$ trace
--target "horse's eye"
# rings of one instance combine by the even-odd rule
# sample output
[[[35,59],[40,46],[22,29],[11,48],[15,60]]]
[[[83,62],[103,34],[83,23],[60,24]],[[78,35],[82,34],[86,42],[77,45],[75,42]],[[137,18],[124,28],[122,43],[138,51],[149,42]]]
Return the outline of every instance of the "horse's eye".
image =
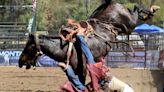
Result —
[[[31,52],[35,50],[36,49],[34,44],[31,45],[26,48],[26,53],[31,54]]]
[[[35,45],[33,43],[31,46],[30,45],[28,49],[34,49],[35,47]]]

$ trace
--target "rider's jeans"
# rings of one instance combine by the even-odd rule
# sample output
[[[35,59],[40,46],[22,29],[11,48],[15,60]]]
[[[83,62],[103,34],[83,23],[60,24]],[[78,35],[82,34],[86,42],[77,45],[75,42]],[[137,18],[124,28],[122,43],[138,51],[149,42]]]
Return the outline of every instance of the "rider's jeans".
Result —
[[[65,72],[66,72],[66,74],[68,77],[69,81],[71,81],[74,85],[76,87],[80,90],[85,90],[86,88],[85,87],[80,81],[78,77],[79,76],[76,76],[71,66],[68,66]]]
[[[95,62],[92,54],[90,50],[88,45],[87,44],[84,39],[84,36],[80,35],[77,35],[77,39],[80,44],[81,48],[83,52],[87,58],[88,64],[95,64]]]
[[[86,56],[87,58],[88,64],[95,64],[95,62],[91,52],[88,45],[86,43],[84,39],[84,36],[78,35],[77,34],[77,39],[80,44],[82,50]],[[74,71],[73,71],[71,66],[70,66],[65,70],[67,71],[65,71],[68,77],[69,81],[71,81],[75,86],[76,87],[81,90],[85,90],[85,86],[81,83],[78,77],[78,76],[75,75]]]

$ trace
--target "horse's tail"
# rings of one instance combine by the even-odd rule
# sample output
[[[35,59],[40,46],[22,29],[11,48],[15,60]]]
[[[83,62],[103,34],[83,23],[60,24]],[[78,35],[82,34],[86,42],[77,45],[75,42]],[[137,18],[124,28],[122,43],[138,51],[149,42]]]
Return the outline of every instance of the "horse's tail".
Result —
[[[135,52],[131,44],[128,43],[123,41],[112,41],[110,40],[111,43],[121,43],[125,44],[129,46],[132,52],[133,56],[134,58],[135,56]]]

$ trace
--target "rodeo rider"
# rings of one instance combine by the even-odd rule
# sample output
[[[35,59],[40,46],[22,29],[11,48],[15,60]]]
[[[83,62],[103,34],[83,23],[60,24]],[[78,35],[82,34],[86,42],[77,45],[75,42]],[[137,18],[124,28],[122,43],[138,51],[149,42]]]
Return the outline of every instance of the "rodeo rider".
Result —
[[[105,70],[107,69],[102,69],[103,63],[101,62],[97,63],[94,61],[94,57],[93,57],[91,52],[87,44],[84,39],[85,35],[86,35],[85,33],[87,29],[87,28],[80,27],[82,26],[74,20],[72,19],[68,19],[68,25],[75,26],[78,28],[69,32],[73,32],[72,36],[73,35],[76,34],[76,39],[80,45],[81,48],[87,59],[87,68],[88,68],[91,79],[91,86],[94,91],[98,92],[100,90],[99,79],[103,76],[105,75]],[[71,67],[72,66],[68,66],[68,67],[64,64],[63,63],[59,63],[59,67],[60,66],[64,68],[66,68],[65,71],[68,78],[71,82],[78,90],[86,92],[88,91],[85,85],[82,84],[77,77]]]

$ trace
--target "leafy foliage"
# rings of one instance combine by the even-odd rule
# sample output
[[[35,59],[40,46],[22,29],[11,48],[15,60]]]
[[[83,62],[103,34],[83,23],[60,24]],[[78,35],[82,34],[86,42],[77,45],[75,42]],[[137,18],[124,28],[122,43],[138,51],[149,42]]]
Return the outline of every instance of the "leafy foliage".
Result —
[[[38,28],[41,30],[47,30],[51,32],[53,31],[53,32],[58,30],[61,26],[62,25],[66,23],[67,19],[68,18],[72,18],[78,20],[86,20],[93,10],[98,6],[95,5],[99,5],[95,3],[100,3],[97,1],[92,2],[94,1],[91,2],[94,3],[94,5],[90,7],[88,7],[88,13],[84,4],[81,0],[78,2],[74,2],[74,0],[70,0],[69,2],[66,0],[50,0],[46,1],[44,0],[40,0],[38,3],[38,12],[37,10]],[[54,3],[51,2],[56,2]],[[41,25],[43,26],[40,26]]]
[[[66,23],[68,17],[69,18],[73,18],[79,21],[80,20],[86,20],[96,8],[100,5],[101,1],[102,0],[88,0],[88,6],[86,6],[85,0],[37,0],[37,12],[36,10],[37,18],[37,30],[46,30],[53,33],[56,33],[57,31],[61,26],[62,25]],[[28,23],[29,20],[32,16],[32,10],[27,8],[20,8],[6,9],[0,8],[1,10],[0,17],[0,21],[11,21],[24,22]],[[150,7],[151,4],[155,4],[160,6],[161,8],[157,13],[155,17],[150,21],[148,21],[148,22],[162,26],[159,21],[163,21],[164,19],[164,5],[163,7],[164,0],[114,0],[112,1],[121,3],[130,8],[134,8],[132,7],[137,4],[140,5],[142,4],[143,5],[146,7]],[[32,0],[1,0],[0,3],[0,5],[27,5],[32,4]]]

